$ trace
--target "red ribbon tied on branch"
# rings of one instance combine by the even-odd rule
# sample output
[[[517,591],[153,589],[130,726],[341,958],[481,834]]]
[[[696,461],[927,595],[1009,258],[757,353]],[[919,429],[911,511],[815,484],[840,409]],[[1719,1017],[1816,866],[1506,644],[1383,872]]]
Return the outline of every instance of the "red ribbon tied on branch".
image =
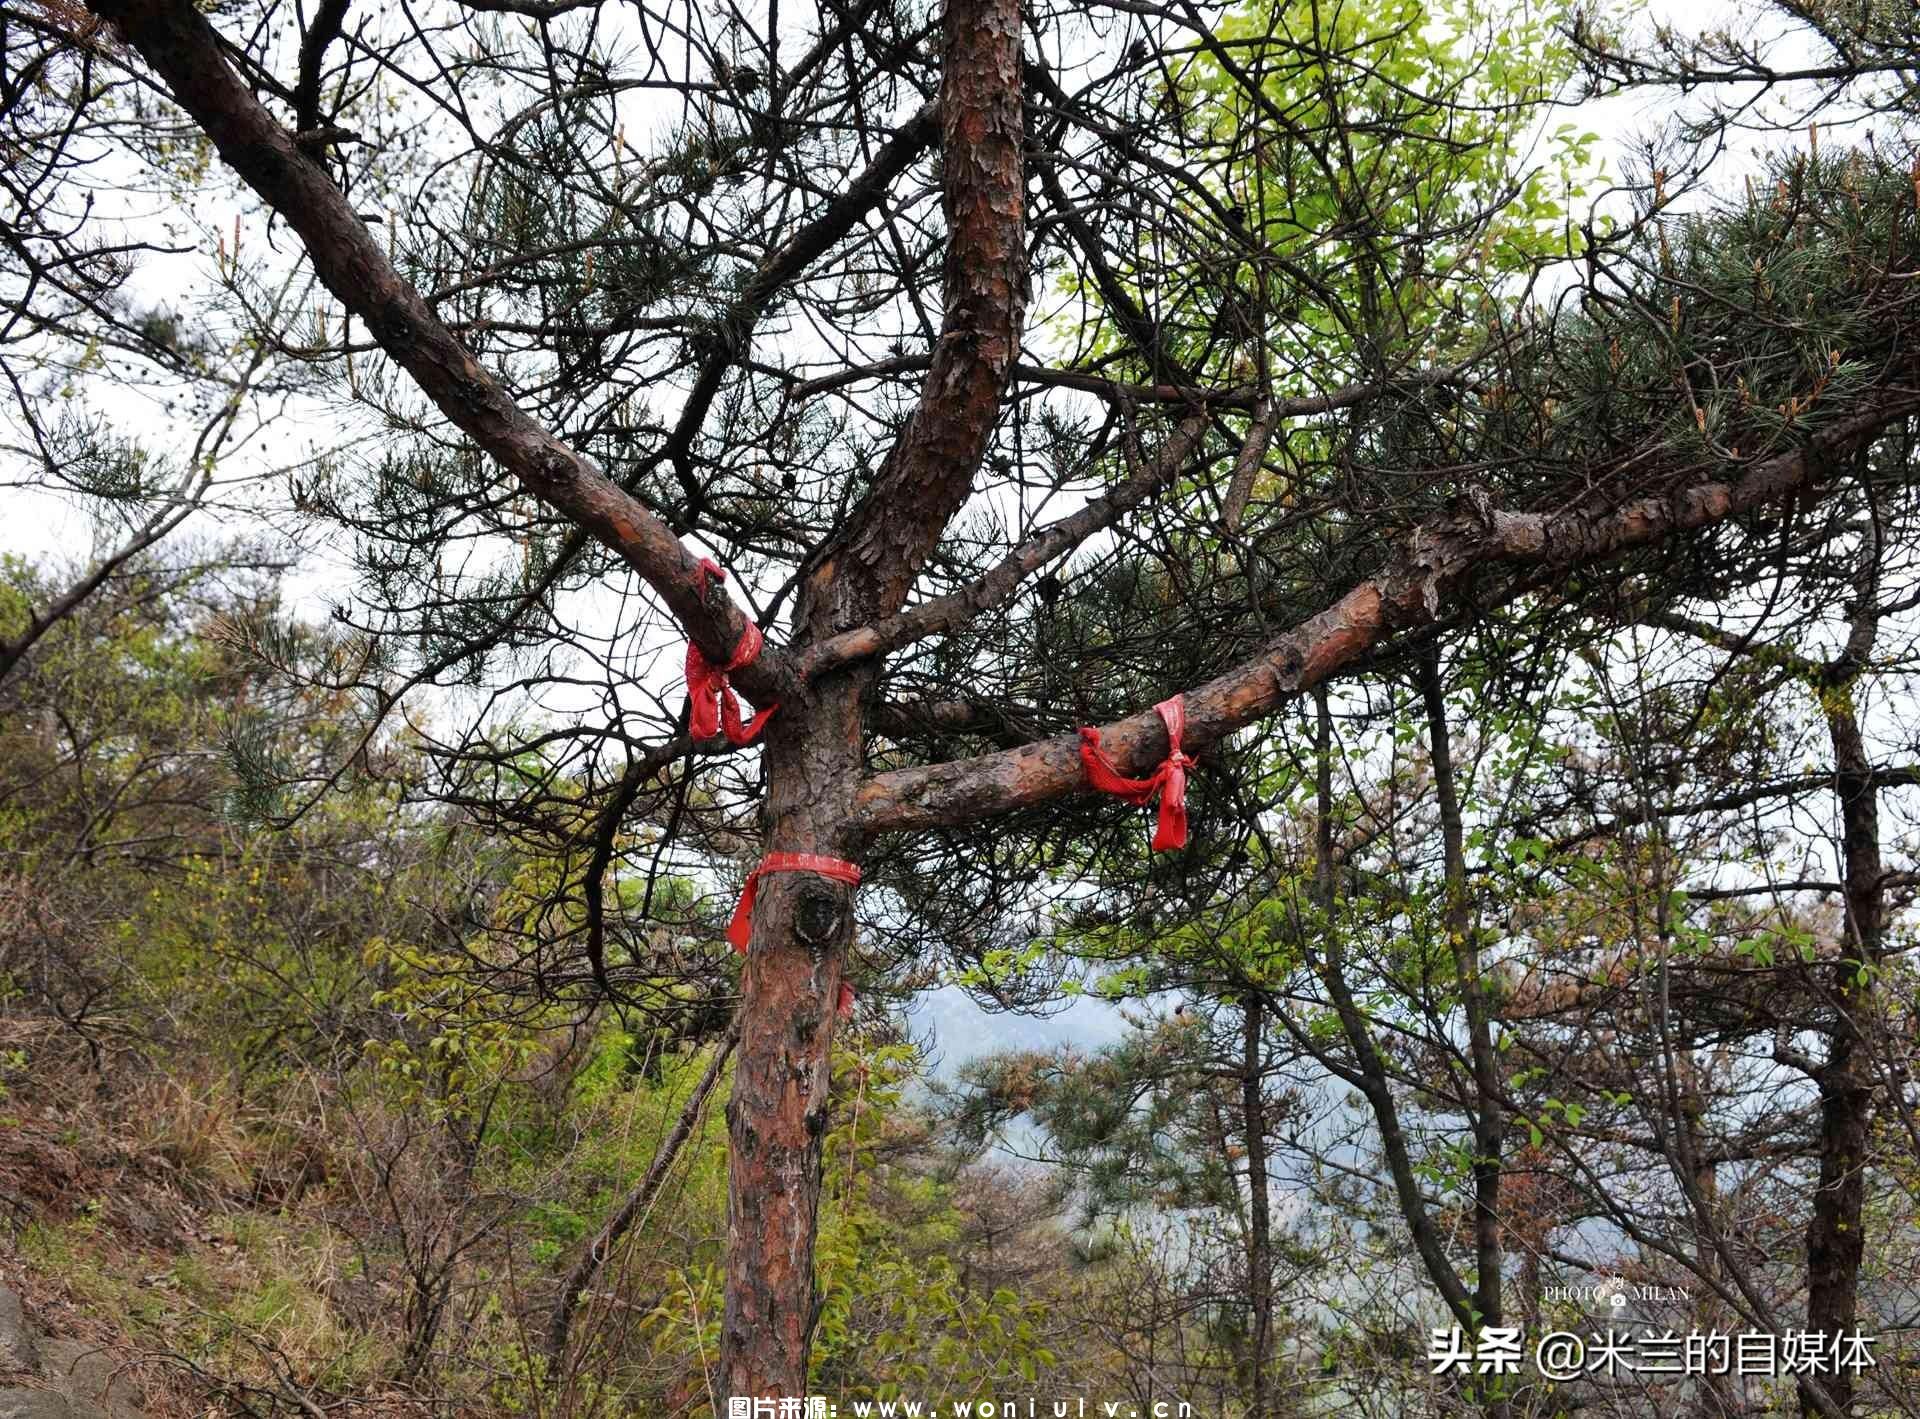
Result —
[[[722,732],[733,745],[742,746],[756,738],[778,705],[770,706],[744,722],[739,701],[728,680],[730,673],[755,661],[765,641],[760,629],[750,619],[731,658],[724,666],[716,669],[690,640],[688,645],[685,674],[690,706],[689,733],[697,741],[709,739]],[[726,573],[714,560],[702,558],[694,575],[695,585],[704,600],[710,581],[725,581]]]
[[[1111,757],[1102,748],[1098,728],[1080,727],[1078,751],[1090,783],[1098,791],[1115,795],[1136,806],[1144,806],[1159,795],[1159,806],[1156,830],[1150,846],[1154,852],[1185,846],[1188,835],[1185,799],[1187,770],[1196,762],[1183,752],[1184,696],[1177,695],[1154,706],[1165,726],[1170,745],[1168,757],[1145,780],[1124,777]]]
[[[861,868],[851,862],[809,853],[774,852],[766,855],[748,877],[725,936],[736,952],[746,954],[749,950],[753,909],[756,901],[759,881],[764,875],[781,872],[808,872],[857,887],[862,879]],[[843,979],[838,992],[837,1011],[843,1019],[851,1016],[856,994],[852,985]]]

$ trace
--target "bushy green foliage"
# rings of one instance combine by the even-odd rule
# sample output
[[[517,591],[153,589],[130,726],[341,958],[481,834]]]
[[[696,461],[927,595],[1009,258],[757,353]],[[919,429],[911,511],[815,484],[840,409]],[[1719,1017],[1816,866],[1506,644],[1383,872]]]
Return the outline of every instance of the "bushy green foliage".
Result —
[[[1475,0],[1392,0],[1385,4],[1318,4],[1311,0],[1256,0],[1229,13],[1216,28],[1218,46],[1201,50],[1179,69],[1167,102],[1226,157],[1215,184],[1258,243],[1235,285],[1249,309],[1272,309],[1275,289],[1290,293],[1256,338],[1269,343],[1279,393],[1311,393],[1337,382],[1404,368],[1438,367],[1473,354],[1508,280],[1578,248],[1568,222],[1573,203],[1596,177],[1592,135],[1570,121],[1539,131],[1574,65],[1564,11],[1550,5],[1487,5]]]
[[[644,977],[647,939],[612,943],[627,1009],[584,1011],[568,996],[517,993],[509,968],[529,942],[578,931],[563,864],[478,837],[455,816],[407,806],[412,757],[404,741],[380,746],[369,767],[281,827],[247,811],[246,763],[217,748],[245,720],[281,766],[352,719],[352,705],[267,684],[250,653],[269,643],[284,664],[307,633],[275,618],[272,595],[237,604],[202,583],[158,578],[133,600],[59,626],[3,694],[0,865],[11,894],[65,904],[54,965],[28,923],[9,915],[0,1024],[29,1032],[4,1058],[6,1079],[28,1079],[87,1043],[116,1064],[104,1107],[76,1111],[62,1147],[123,1149],[166,1202],[88,1203],[31,1222],[15,1253],[139,1343],[159,1346],[195,1374],[254,1384],[288,1363],[319,1393],[353,1394],[403,1379],[502,1413],[538,1413],[543,1390],[562,1380],[582,1412],[642,1410],[693,1403],[716,1348],[727,1193],[723,1080],[646,1217],[617,1245],[582,1307],[566,1378],[530,1345],[556,1283],[649,1166],[711,1058],[715,1014],[690,980]],[[1035,1380],[1056,1358],[1042,1332],[1041,1303],[992,1278],[970,1277],[953,1248],[966,1230],[955,1179],[909,1097],[924,1067],[916,1050],[890,1037],[848,1032],[835,1062],[815,1376],[823,1391],[867,1396],[921,1383],[958,1396]],[[210,1212],[146,1251],[127,1246],[129,1220],[161,1206]],[[37,569],[14,561],[0,584],[0,617],[17,616],[39,589]],[[652,894],[661,911],[689,912],[691,885],[666,880]],[[609,904],[625,903],[640,885],[613,882]]]

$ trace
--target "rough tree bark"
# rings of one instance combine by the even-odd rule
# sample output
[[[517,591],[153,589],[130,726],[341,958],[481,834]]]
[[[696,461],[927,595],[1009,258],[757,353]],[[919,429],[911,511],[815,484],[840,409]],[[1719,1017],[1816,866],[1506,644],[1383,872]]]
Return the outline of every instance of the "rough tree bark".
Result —
[[[820,640],[895,613],[947,524],[968,497],[1014,366],[1027,295],[1018,0],[953,0],[944,19],[941,131],[948,246],[944,262],[944,323],[915,414],[844,533],[812,559],[797,618],[803,640]],[[325,169],[259,102],[229,64],[217,32],[188,0],[100,0],[95,9],[154,70],[235,171],[299,234],[322,281],[451,421],[537,495],[618,554],[642,576],[711,661],[725,664],[747,625],[725,596],[708,595],[695,558],[664,523],[590,462],[533,420],[459,342],[395,268]],[[768,878],[755,915],[732,1103],[728,1284],[720,1385],[728,1395],[803,1395],[813,1306],[812,1257],[834,1009],[852,923],[848,889],[812,876]],[[783,703],[766,736],[768,849],[859,859],[863,835],[850,810],[862,760],[862,703],[878,671],[867,662],[800,684],[785,654],[773,647],[733,676],[754,701]],[[860,216],[858,203],[839,202],[777,267],[792,275]],[[882,156],[880,181],[855,184],[854,194],[872,196],[917,150],[922,114]],[[748,322],[771,295],[758,289]]]
[[[809,559],[796,619],[807,640],[822,640],[897,612],[947,524],[968,498],[1017,358],[1027,292],[1019,0],[950,0],[944,9],[941,111],[944,205],[948,225],[942,330],[917,408],[867,495],[842,530]],[[805,1394],[814,1302],[813,1252],[837,997],[852,926],[850,891],[821,877],[785,873],[767,879],[760,892],[743,989],[743,1029],[731,1103],[730,1218],[720,1389],[727,1396],[795,1396]],[[866,837],[852,812],[863,764],[862,715],[879,670],[871,661],[814,679],[776,715],[766,739],[768,850],[859,860]]]
[[[443,324],[419,292],[403,277],[322,164],[262,104],[230,65],[222,38],[189,0],[100,0],[91,7],[139,53],[239,176],[298,233],[319,278],[450,421],[508,470],[532,493],[617,554],[645,579],[713,664],[726,664],[745,629],[745,620],[723,596],[707,596],[698,558],[642,503],[531,417]],[[733,675],[736,682],[758,703],[776,702],[789,675],[785,657],[772,650]]]
[[[1875,1095],[1861,1015],[1873,990],[1871,974],[1883,957],[1887,912],[1879,832],[1877,789],[1854,698],[1876,641],[1879,547],[1869,528],[1856,582],[1857,600],[1847,644],[1816,681],[1834,754],[1834,782],[1842,820],[1841,861],[1845,911],[1842,952],[1832,968],[1828,988],[1833,1014],[1826,1059],[1812,1074],[1819,1092],[1819,1172],[1806,1234],[1808,1331],[1839,1336],[1856,1330],[1859,1275],[1864,1253],[1865,1170]],[[1825,1379],[1829,1408],[1806,1382],[1801,1383],[1802,1414],[1853,1413],[1854,1375],[1843,1369]]]
[[[1523,513],[1478,506],[1416,526],[1403,540],[1400,551],[1380,572],[1358,583],[1325,610],[1276,636],[1252,660],[1186,692],[1185,746],[1193,753],[1266,716],[1378,651],[1396,635],[1439,621],[1475,574],[1505,566],[1528,572],[1475,593],[1482,608],[1511,601],[1536,587],[1541,573],[1593,564],[1779,502],[1815,487],[1839,457],[1867,446],[1892,423],[1920,409],[1920,395],[1902,389],[1810,436],[1803,447],[1750,466],[1731,482],[1708,481],[1628,502],[1611,513]],[[1076,735],[1062,735],[1016,749],[876,775],[860,786],[856,802],[860,825],[869,832],[913,831],[979,820],[1086,790]],[[1100,728],[1102,745],[1125,773],[1141,774],[1165,757],[1169,748],[1162,722],[1150,708]],[[876,654],[921,638],[911,631],[898,640],[869,647]]]

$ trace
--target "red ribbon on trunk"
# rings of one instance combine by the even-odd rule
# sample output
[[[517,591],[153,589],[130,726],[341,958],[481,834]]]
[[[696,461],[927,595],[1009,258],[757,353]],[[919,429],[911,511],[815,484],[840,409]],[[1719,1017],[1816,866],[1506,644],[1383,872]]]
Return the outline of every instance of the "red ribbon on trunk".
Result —
[[[862,878],[860,867],[850,862],[809,853],[776,852],[767,854],[749,875],[727,931],[726,938],[737,953],[747,954],[751,939],[751,923],[760,877],[771,873],[786,872],[810,872],[857,888]],[[836,1009],[843,1020],[851,1016],[855,999],[855,989],[844,979],[840,984]]]
[[[759,627],[749,620],[730,661],[716,669],[690,640],[687,650],[685,675],[689,699],[689,733],[697,741],[709,739],[723,732],[730,743],[741,747],[757,737],[769,717],[779,708],[777,704],[762,710],[750,720],[743,720],[739,701],[728,680],[730,673],[755,661],[765,642]],[[726,573],[714,560],[702,558],[694,575],[695,585],[704,600],[710,581],[725,581]]]
[[[1188,831],[1185,801],[1186,772],[1196,762],[1183,752],[1184,698],[1179,694],[1154,706],[1165,726],[1170,746],[1168,757],[1145,780],[1122,776],[1112,758],[1102,749],[1098,728],[1080,727],[1078,750],[1089,781],[1096,790],[1115,795],[1136,806],[1144,806],[1159,795],[1159,811],[1151,850],[1158,851],[1182,847],[1187,841]]]

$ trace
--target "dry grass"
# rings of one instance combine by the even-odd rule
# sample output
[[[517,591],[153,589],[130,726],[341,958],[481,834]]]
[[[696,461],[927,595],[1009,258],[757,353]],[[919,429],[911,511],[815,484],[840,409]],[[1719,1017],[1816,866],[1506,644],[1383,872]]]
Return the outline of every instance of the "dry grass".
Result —
[[[357,1251],[327,1220],[325,1141],[308,1137],[305,1120],[242,1105],[217,1075],[144,1075],[115,1090],[76,1058],[60,1059],[60,1040],[43,1035],[32,1042],[33,1103],[24,1104],[20,1079],[13,1079],[15,1112],[0,1125],[0,1186],[13,1226],[0,1236],[0,1271],[59,1334],[84,1335],[141,1364],[154,1414],[201,1412],[222,1387],[238,1386],[226,1404],[259,1390],[247,1404],[299,1408],[294,1391],[360,1389],[392,1366],[389,1338],[351,1324],[333,1297],[351,1294]]]

